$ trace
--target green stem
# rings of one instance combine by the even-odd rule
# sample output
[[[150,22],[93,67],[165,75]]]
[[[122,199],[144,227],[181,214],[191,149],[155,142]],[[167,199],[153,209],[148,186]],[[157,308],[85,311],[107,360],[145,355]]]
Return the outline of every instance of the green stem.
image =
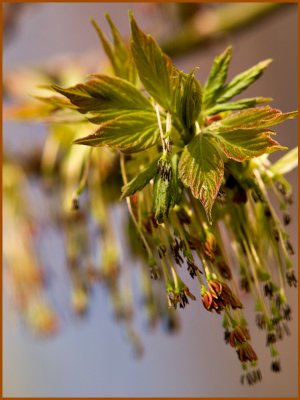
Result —
[[[289,255],[286,249],[285,243],[283,237],[282,232],[286,232],[285,231],[279,219],[278,218],[276,213],[268,197],[267,191],[264,184],[260,174],[258,170],[253,170],[253,172],[256,178],[260,188],[269,207],[271,214],[272,217],[278,230],[279,239],[280,241],[283,252],[286,258],[289,258]]]
[[[83,191],[85,187],[87,182],[89,169],[90,165],[92,151],[92,147],[91,147],[88,153],[84,162],[84,167],[81,179],[80,180],[78,187],[76,190],[75,195],[76,193],[76,197],[80,196],[80,195]]]
[[[132,207],[130,200],[130,197],[126,197],[126,200],[129,212],[131,217],[142,240],[147,252],[150,257],[153,257],[153,253],[137,221],[133,212]],[[120,158],[120,165],[122,177],[125,186],[128,182],[127,176],[126,174],[125,161],[124,154],[121,153]]]

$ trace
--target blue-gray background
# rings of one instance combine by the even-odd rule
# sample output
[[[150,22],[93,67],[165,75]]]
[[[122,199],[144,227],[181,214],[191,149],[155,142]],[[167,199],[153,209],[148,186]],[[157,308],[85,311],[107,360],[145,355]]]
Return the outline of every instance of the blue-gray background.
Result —
[[[223,342],[221,320],[217,315],[205,312],[199,302],[192,304],[181,313],[182,329],[178,335],[169,337],[160,328],[155,332],[146,332],[142,320],[137,317],[137,326],[143,337],[146,352],[141,360],[134,359],[123,334],[113,319],[104,291],[99,290],[95,293],[91,309],[87,318],[82,320],[65,317],[62,331],[55,338],[40,340],[33,336],[11,312],[9,305],[4,301],[3,371],[4,397],[23,397],[76,396],[80,397],[127,396],[264,397],[292,397],[297,395],[297,300],[296,291],[289,291],[288,295],[294,311],[294,318],[290,325],[292,335],[279,344],[283,370],[280,374],[274,376],[269,370],[270,359],[265,344],[265,335],[255,329],[253,322],[252,302],[246,298],[246,311],[253,330],[253,343],[260,355],[260,365],[264,378],[262,383],[254,387],[243,387],[239,385],[240,366],[233,350]],[[153,16],[150,4],[41,3],[28,5],[19,17],[17,29],[14,36],[4,49],[4,75],[17,67],[44,64],[49,58],[68,54],[80,57],[91,52],[102,55],[97,38],[89,23],[89,17],[93,16],[105,28],[103,13],[108,11],[123,33],[128,36],[127,9],[133,9],[140,24],[155,36],[163,34],[161,21]],[[228,35],[221,41],[203,51],[197,51],[176,61],[177,65],[187,71],[196,65],[200,66],[199,77],[202,82],[206,77],[213,57],[225,48],[228,43],[233,43],[234,53],[230,75],[248,67],[265,58],[274,58],[274,62],[260,81],[248,90],[247,96],[270,96],[275,99],[274,105],[286,111],[297,109],[297,75],[298,70],[297,45],[297,7],[291,5],[257,25],[242,32]],[[55,302],[69,302],[59,277],[64,268],[59,236],[49,232],[48,240],[40,245],[51,255],[49,267],[57,271],[54,281],[56,295],[62,298],[52,297]],[[17,141],[30,147],[30,138],[42,134],[41,128],[30,125],[7,123],[4,128],[4,146],[12,148]],[[291,147],[297,143],[297,123],[289,122],[278,129],[280,142]],[[293,222],[290,228],[295,245],[297,241],[297,205],[292,208]],[[290,174],[290,179],[296,184],[296,172]],[[56,255],[53,248],[58,248]]]

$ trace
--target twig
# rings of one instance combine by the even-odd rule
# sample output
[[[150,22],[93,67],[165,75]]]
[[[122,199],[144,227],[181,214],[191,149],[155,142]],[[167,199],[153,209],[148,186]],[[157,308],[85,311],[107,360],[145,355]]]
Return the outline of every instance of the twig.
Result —
[[[182,25],[177,34],[173,35],[171,39],[161,44],[162,49],[171,56],[176,56],[181,55],[197,47],[202,47],[208,44],[211,40],[219,38],[226,33],[243,28],[276,10],[284,5],[281,3],[235,3],[224,5],[217,7],[212,10],[202,10],[184,24]]]

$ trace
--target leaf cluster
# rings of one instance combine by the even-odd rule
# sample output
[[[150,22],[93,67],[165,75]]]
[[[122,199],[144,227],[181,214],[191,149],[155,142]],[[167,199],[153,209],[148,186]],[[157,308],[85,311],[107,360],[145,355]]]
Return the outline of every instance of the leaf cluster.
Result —
[[[211,211],[223,181],[227,160],[241,162],[278,150],[286,149],[273,138],[275,132],[269,128],[296,116],[296,112],[284,113],[269,106],[257,106],[272,99],[264,97],[246,98],[235,101],[230,101],[246,89],[259,78],[270,63],[270,59],[260,62],[226,82],[232,54],[231,46],[215,58],[209,75],[203,88],[195,75],[195,70],[188,73],[179,70],[162,50],[151,35],[146,35],[139,27],[131,13],[130,16],[131,36],[129,47],[123,40],[120,33],[108,15],[107,18],[113,39],[111,43],[93,19],[92,24],[96,29],[104,49],[111,63],[114,75],[92,75],[87,82],[67,88],[52,85],[51,89],[68,99],[69,103],[90,122],[98,126],[94,133],[76,140],[75,143],[91,146],[108,146],[121,152],[134,154],[139,168],[130,182],[122,188],[122,197],[130,196],[144,188],[149,182],[153,182],[153,204],[157,221],[161,222],[173,206],[180,201],[182,184],[189,189],[195,198],[199,199],[205,210],[207,217],[211,220]],[[159,166],[161,157],[168,157],[170,161],[170,178],[165,179]]]

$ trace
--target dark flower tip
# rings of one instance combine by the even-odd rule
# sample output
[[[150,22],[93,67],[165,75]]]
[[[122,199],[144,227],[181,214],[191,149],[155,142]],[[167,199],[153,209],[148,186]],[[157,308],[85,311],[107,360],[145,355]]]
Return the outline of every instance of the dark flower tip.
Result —
[[[272,298],[273,298],[274,293],[276,290],[276,289],[275,285],[271,282],[267,282],[264,286],[264,292],[265,296],[271,299]]]
[[[273,360],[271,364],[271,370],[276,373],[280,372],[281,370],[281,365],[279,360]]]
[[[290,287],[295,287],[296,289],[297,285],[297,279],[293,270],[290,270],[286,272],[286,278],[287,282]]]
[[[71,206],[72,211],[78,211],[80,207],[79,205],[79,201],[77,197],[76,197],[72,199],[72,208]]]
[[[256,315],[255,319],[256,321],[256,325],[259,327],[257,328],[264,329],[266,326],[266,319],[264,314],[260,312],[259,311]]]
[[[230,269],[228,265],[225,261],[222,260],[217,263],[217,267],[222,277],[229,280],[232,278],[232,274]]]
[[[262,380],[262,375],[260,369],[258,369],[253,371],[252,371],[242,375],[240,381],[242,385],[246,382],[247,383],[250,385],[256,384],[258,382]]]
[[[228,344],[230,340],[230,334],[231,334],[229,330],[227,328],[224,332],[224,340],[226,344]]]
[[[286,240],[286,249],[291,256],[295,254],[294,248],[293,247],[290,241],[288,240]]]
[[[277,343],[276,342],[276,338],[277,340],[275,332],[268,332],[267,335],[266,345],[269,346],[271,344]]]
[[[196,300],[196,297],[190,292],[188,287],[185,287],[180,290],[180,292],[174,290],[170,290],[166,293],[168,293],[168,298],[169,306],[173,306],[176,309],[179,302],[179,307],[184,309],[186,305],[189,304],[188,298],[193,299],[191,300]]]
[[[219,303],[224,304],[224,306],[230,305],[233,309],[239,308],[243,308],[243,306],[239,299],[237,297],[226,284],[217,280],[213,280],[208,283],[208,284],[211,290],[213,296],[216,297]]]
[[[252,347],[248,342],[244,342],[238,347],[236,351],[239,359],[241,362],[245,362],[249,361],[250,362],[255,361],[258,359],[256,354]]]
[[[283,307],[283,318],[288,321],[292,320],[291,319],[291,307],[287,304],[286,303]]]
[[[160,273],[158,269],[159,268],[151,268],[150,271],[150,278],[154,280],[156,280],[160,278]]]
[[[285,225],[289,225],[291,221],[291,216],[289,214],[285,213],[283,217],[283,220]]]
[[[248,329],[240,326],[238,326],[230,333],[229,342],[232,347],[236,347],[237,345],[245,342],[248,340],[250,340],[250,335]]]
[[[159,169],[161,177],[163,180],[170,181],[172,177],[172,168],[170,163],[169,160],[167,160],[163,158],[162,157],[159,161]]]
[[[242,304],[236,296],[232,292],[230,288],[224,283],[217,280],[212,280],[208,282],[209,290],[210,291],[204,290],[201,295],[203,304],[205,308],[209,311],[215,310],[219,314],[226,306],[230,306],[234,309],[243,307]]]
[[[202,273],[199,269],[194,263],[193,261],[188,259],[187,262],[188,267],[187,269],[191,277],[191,278],[195,279],[193,278],[197,275],[197,271],[199,273]]]
[[[242,277],[240,281],[240,285],[241,289],[247,293],[251,292],[250,291],[250,283],[248,278],[246,277]]]
[[[181,242],[176,238],[175,237],[174,244],[171,244],[171,250],[172,252],[176,263],[180,266],[183,264],[184,260],[180,253],[180,252],[182,249]]]

